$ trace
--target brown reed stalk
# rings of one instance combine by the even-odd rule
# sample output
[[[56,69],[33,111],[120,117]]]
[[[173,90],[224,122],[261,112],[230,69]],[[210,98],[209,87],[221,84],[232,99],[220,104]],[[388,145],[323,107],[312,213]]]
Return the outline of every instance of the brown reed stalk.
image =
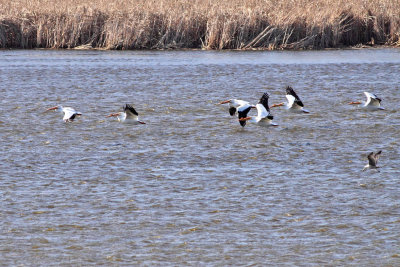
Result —
[[[49,0],[0,0],[0,48],[74,48],[78,47],[106,49],[175,49],[190,48],[213,49],[317,49],[372,45],[381,45],[400,46],[400,0],[302,0],[298,1],[284,0],[249,0],[245,1],[235,0],[140,0],[65,0],[61,1]]]

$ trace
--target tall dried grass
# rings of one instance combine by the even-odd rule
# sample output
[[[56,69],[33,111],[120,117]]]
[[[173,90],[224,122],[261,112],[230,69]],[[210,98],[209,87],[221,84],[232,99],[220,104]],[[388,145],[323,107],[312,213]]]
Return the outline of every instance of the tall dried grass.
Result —
[[[315,49],[332,48],[370,44],[400,46],[400,0],[246,0],[117,0],[0,0],[0,48],[75,48],[81,46],[108,49],[157,49],[180,48],[225,49]]]

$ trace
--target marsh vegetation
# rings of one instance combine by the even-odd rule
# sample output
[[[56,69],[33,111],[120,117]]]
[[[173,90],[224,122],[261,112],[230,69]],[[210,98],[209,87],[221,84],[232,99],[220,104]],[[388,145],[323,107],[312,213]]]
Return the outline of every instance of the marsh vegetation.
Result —
[[[400,46],[400,2],[396,0],[304,0],[300,1],[286,0],[217,0],[213,1],[207,0],[124,0],[120,1],[110,0],[66,0],[62,1],[40,0],[0,0],[0,48],[73,48],[77,47],[111,49],[168,49],[172,48],[221,49],[313,49],[336,48],[363,45],[381,45]]]

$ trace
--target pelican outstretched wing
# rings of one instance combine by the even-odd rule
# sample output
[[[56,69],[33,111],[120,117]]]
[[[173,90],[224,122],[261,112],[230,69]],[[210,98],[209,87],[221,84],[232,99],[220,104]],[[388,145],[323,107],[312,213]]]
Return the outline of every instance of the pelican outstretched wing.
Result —
[[[64,115],[63,120],[68,120],[72,121],[76,116],[79,113],[77,112],[72,108],[68,107],[64,107],[63,109]],[[79,114],[80,116],[80,113]]]
[[[131,105],[127,104],[126,105],[124,108],[124,112],[126,113],[126,117],[130,119],[138,119],[138,115],[139,115],[137,112]]]
[[[271,120],[273,119],[273,116],[271,115],[269,105],[268,106],[269,95],[268,93],[264,93],[259,102],[256,106],[258,113],[258,117],[263,118],[267,118]]]
[[[288,86],[287,85],[286,92],[286,96],[288,100],[289,104],[289,106],[293,106],[291,105],[295,104],[301,107],[304,107],[304,105],[301,100],[295,92],[292,87]]]
[[[366,105],[370,105],[368,104],[375,106],[380,106],[380,104],[382,100],[382,99],[378,97],[374,94],[368,92],[364,92],[365,96],[366,94],[367,100]]]
[[[376,168],[376,165],[380,156],[382,151],[378,151],[377,153],[372,152],[367,156],[369,163],[370,166],[375,166]]]
[[[246,118],[248,114],[252,107],[251,105],[247,104],[241,106],[237,109],[238,113],[238,117],[240,125],[243,127],[246,125],[246,121],[240,121],[240,119],[245,118]]]

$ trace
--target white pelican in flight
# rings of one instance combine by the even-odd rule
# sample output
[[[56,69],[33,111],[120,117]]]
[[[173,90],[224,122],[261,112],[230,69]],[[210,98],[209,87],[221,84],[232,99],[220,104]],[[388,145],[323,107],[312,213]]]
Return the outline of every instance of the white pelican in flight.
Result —
[[[277,126],[279,125],[272,122],[273,118],[273,117],[270,112],[270,110],[268,104],[269,95],[268,93],[264,93],[259,102],[256,106],[258,112],[258,116],[254,116],[239,118],[239,121],[242,122],[248,121],[256,123],[260,126]]]
[[[249,102],[243,100],[233,99],[228,99],[230,100],[223,101],[218,104],[224,104],[229,103],[229,112],[231,116],[234,116],[237,111],[238,111],[239,107],[245,107],[247,108],[249,106],[253,108],[255,108],[255,106],[250,104]]]
[[[288,86],[287,85],[286,92],[286,97],[288,101],[288,103],[286,103],[286,109],[292,112],[303,113],[309,113],[309,111],[305,109],[304,110],[304,105],[301,100],[295,92],[292,87]],[[279,104],[275,104],[271,106],[271,108],[285,105],[285,103],[281,103]]]
[[[364,104],[360,107],[370,110],[385,110],[383,109],[385,108],[381,107],[381,103],[382,99],[378,97],[374,94],[368,92],[364,92],[367,98],[367,100],[366,102],[356,101],[351,102],[348,104]]]
[[[126,105],[124,108],[124,111],[122,112],[113,113],[105,117],[112,117],[116,116],[118,119],[118,121],[126,123],[135,124],[147,124],[144,122],[139,120],[138,115],[139,115],[136,111],[131,105],[127,104]]]
[[[75,111],[76,110],[70,107],[64,107],[60,105],[53,107],[47,109],[46,111],[54,110],[56,111],[63,112],[64,114],[63,120],[66,122],[71,122],[76,118],[74,117],[79,116],[83,115],[79,112]]]
[[[369,162],[365,167],[364,165],[363,171],[367,170],[368,169],[375,169],[379,172],[378,168],[381,168],[377,166],[376,167],[379,158],[381,154],[382,151],[378,151],[377,153],[371,152],[367,157]]]

